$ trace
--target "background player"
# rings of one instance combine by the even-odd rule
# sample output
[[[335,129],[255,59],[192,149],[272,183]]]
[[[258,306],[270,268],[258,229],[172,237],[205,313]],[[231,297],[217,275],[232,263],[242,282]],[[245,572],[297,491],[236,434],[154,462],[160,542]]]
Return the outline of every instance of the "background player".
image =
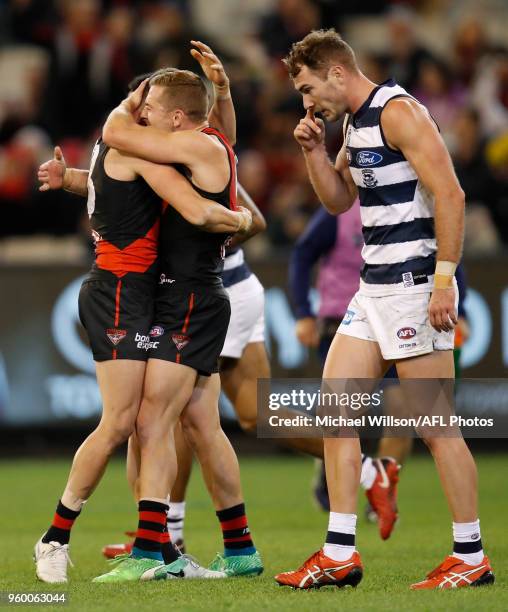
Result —
[[[318,197],[329,211],[339,215],[349,209],[359,193],[365,246],[362,253],[365,262],[359,291],[349,306],[350,316],[342,323],[330,349],[324,371],[324,379],[381,377],[394,361],[400,378],[453,378],[453,328],[456,323],[456,292],[452,278],[461,254],[464,217],[464,195],[456,179],[447,150],[427,110],[391,80],[377,86],[359,71],[353,50],[333,30],[313,32],[294,45],[286,61],[296,89],[302,93],[306,116],[295,129],[295,137],[302,147],[310,177]],[[417,589],[458,587],[492,583],[494,579],[488,558],[483,554],[478,517],[476,465],[459,431],[456,438],[425,437],[425,441],[433,455],[453,517],[454,551],[423,581],[412,586]],[[325,439],[325,454],[331,506],[329,529],[324,548],[308,559],[299,570],[277,575],[277,582],[302,589],[324,584],[359,584],[363,567],[355,547],[356,497],[360,471],[360,446],[357,438]],[[314,118],[314,110],[332,122],[348,111],[345,143],[334,165],[330,163],[324,145],[324,122]],[[397,344],[397,331],[410,323],[415,342]],[[423,399],[418,396],[411,398],[414,407]]]

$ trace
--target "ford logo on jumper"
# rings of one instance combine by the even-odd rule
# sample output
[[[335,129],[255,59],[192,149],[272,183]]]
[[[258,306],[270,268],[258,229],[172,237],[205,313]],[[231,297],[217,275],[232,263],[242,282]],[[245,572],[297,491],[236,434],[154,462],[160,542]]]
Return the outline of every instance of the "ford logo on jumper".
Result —
[[[357,154],[356,159],[357,163],[361,166],[372,166],[377,164],[381,162],[383,158],[382,155],[375,152],[367,151],[361,151]]]

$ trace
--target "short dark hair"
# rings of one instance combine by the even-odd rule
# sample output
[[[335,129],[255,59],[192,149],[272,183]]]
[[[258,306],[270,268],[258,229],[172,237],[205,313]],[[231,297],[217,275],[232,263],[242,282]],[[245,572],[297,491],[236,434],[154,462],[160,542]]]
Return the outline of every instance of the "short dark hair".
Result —
[[[157,85],[165,87],[167,92],[165,97],[167,104],[171,110],[177,108],[182,110],[193,121],[203,121],[207,119],[208,105],[208,96],[205,84],[201,78],[194,72],[187,70],[170,69],[162,69],[153,74],[149,82],[150,86]]]
[[[300,41],[293,44],[287,57],[282,60],[288,69],[291,78],[295,78],[299,73],[303,65],[310,69],[323,75],[328,71],[329,67],[335,63],[343,65],[347,69],[356,72],[358,71],[358,67],[353,49],[340,36],[335,29],[331,28],[312,31]]]

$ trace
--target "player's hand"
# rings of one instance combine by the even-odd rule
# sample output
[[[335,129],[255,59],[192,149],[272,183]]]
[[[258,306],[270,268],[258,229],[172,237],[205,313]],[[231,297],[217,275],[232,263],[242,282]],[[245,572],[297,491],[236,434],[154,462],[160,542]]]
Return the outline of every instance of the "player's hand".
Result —
[[[307,347],[317,347],[319,343],[319,336],[316,319],[313,317],[306,317],[301,319],[297,320],[295,328],[296,335],[300,343]]]
[[[39,191],[43,191],[54,190],[63,188],[66,169],[66,163],[60,147],[56,146],[54,149],[54,158],[41,164],[38,170],[37,178],[41,184],[39,187]]]
[[[229,87],[229,80],[222,63],[209,46],[202,42],[192,40],[191,43],[195,48],[191,49],[190,52],[193,58],[198,61],[207,79],[211,81],[215,87],[226,90],[225,89]]]
[[[246,208],[242,206],[237,206],[237,210],[242,216],[241,223],[237,231],[241,233],[246,233],[250,230],[252,223],[252,215],[251,211]]]
[[[144,79],[134,91],[130,93],[123,103],[129,111],[133,114],[137,112],[143,104],[145,96],[145,92],[149,79],[150,78]]]
[[[439,332],[443,331],[447,332],[452,331],[457,323],[457,313],[455,307],[455,289],[452,287],[443,289],[434,289],[429,304],[429,319],[433,328]]]
[[[305,151],[311,151],[324,143],[325,133],[325,128],[323,120],[315,117],[313,108],[312,107],[307,110],[305,117],[301,119],[294,131],[294,136],[296,140]]]

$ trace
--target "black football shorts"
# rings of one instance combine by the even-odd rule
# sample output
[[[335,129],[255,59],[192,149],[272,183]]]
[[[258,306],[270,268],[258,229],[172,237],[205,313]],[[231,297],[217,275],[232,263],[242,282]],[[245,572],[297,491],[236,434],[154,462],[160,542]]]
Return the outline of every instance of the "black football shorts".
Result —
[[[205,287],[195,290],[170,287],[160,287],[156,293],[154,322],[150,332],[150,337],[153,343],[149,351],[149,357],[179,363],[193,368],[201,375],[208,376],[218,371],[218,360],[224,344],[231,313],[228,294],[222,289]]]
[[[143,282],[125,277],[123,279],[101,280],[86,279],[82,285],[79,296],[79,317],[87,332],[94,359],[98,362],[121,359],[146,361],[152,341],[149,335],[153,319],[154,305],[155,282]]]

